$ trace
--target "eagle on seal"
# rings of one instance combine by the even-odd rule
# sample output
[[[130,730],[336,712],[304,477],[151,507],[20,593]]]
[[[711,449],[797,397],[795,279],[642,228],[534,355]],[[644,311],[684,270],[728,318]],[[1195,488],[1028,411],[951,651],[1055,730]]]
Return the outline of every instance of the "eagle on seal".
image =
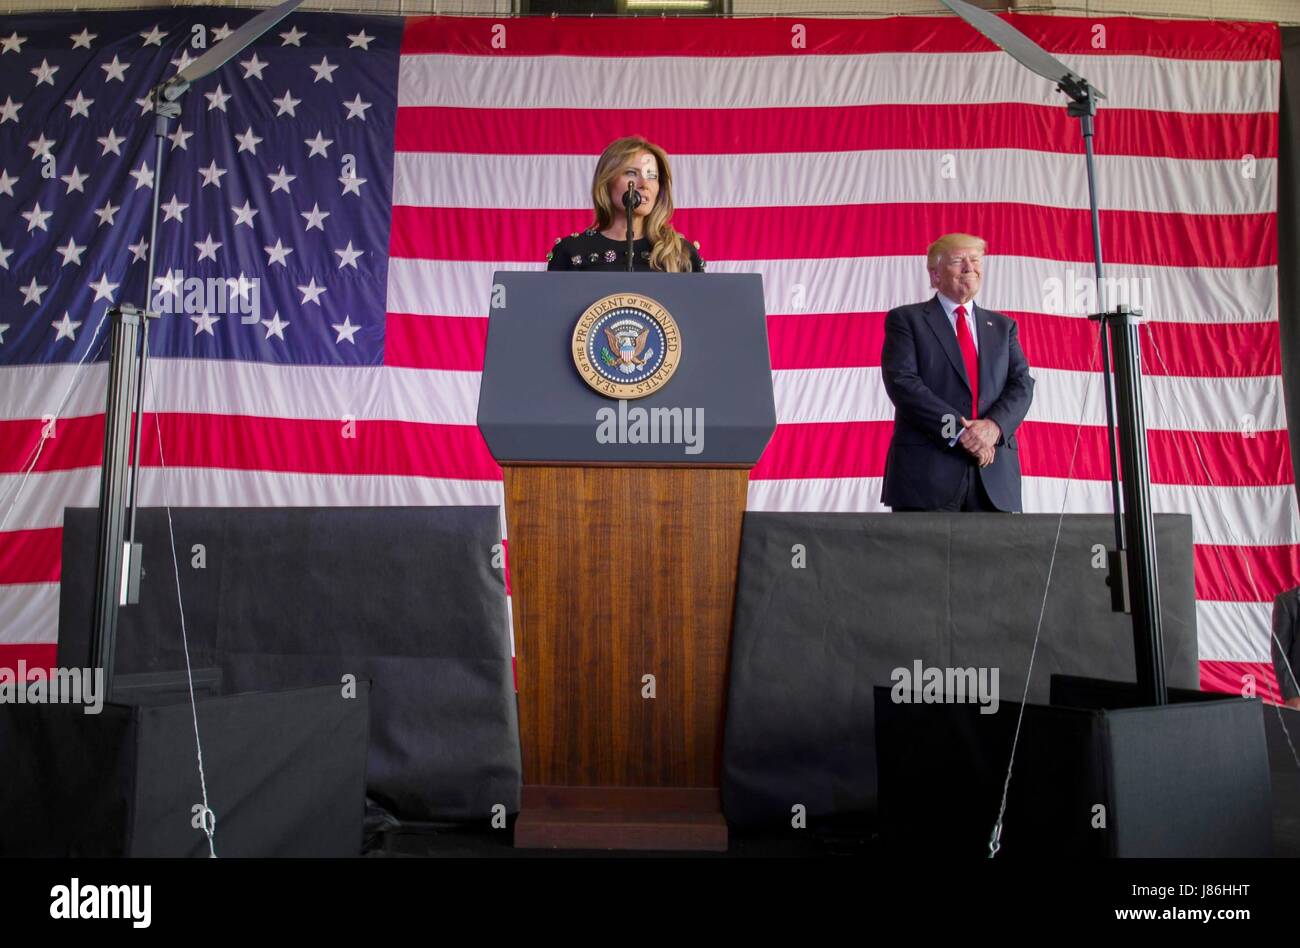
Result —
[[[616,335],[609,327],[604,329],[611,350],[619,359],[618,367],[622,372],[630,374],[648,361],[649,353],[645,359],[639,357],[645,347],[650,332],[649,328],[644,328],[634,337],[629,330]]]

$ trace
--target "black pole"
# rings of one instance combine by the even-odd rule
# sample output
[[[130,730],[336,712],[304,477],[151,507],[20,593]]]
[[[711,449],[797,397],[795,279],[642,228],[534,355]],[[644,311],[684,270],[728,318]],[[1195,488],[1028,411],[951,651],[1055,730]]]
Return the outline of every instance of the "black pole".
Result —
[[[632,182],[629,182],[627,191],[624,197],[624,204],[626,212],[627,272],[634,272],[634,243],[633,210],[639,201]]]
[[[1108,552],[1108,580],[1111,588],[1112,610],[1118,612],[1129,612],[1131,608],[1129,592],[1129,574],[1126,556],[1123,511],[1119,478],[1110,336],[1103,328],[1100,341],[1101,368],[1106,418],[1106,440],[1110,464],[1110,482],[1115,549]],[[1108,312],[1104,272],[1093,141],[1096,103],[1092,88],[1085,81],[1075,85],[1060,84],[1062,89],[1074,99],[1067,108],[1068,114],[1079,119],[1085,150],[1085,162],[1093,248],[1097,311],[1101,313]]]
[[[1138,690],[1147,705],[1168,704],[1166,684],[1153,510],[1150,495],[1150,477],[1141,383],[1141,373],[1137,315],[1125,305],[1119,305],[1114,312],[1102,314],[1113,338],[1116,361],[1117,395],[1126,523],[1128,540],[1127,561],[1132,582],[1132,615]]]
[[[116,629],[122,589],[126,500],[128,486],[130,433],[133,391],[137,368],[136,351],[141,324],[144,320],[140,311],[129,304],[110,310],[111,330],[109,373],[105,411],[105,432],[98,515],[95,596],[92,624],[91,666],[103,669],[105,692],[111,695],[114,667]]]
[[[93,663],[104,670],[107,691],[111,694],[113,662],[119,604],[138,602],[142,563],[140,545],[134,542],[138,505],[140,453],[147,363],[148,319],[159,315],[148,309],[153,297],[159,208],[168,121],[181,113],[180,98],[192,83],[213,73],[300,5],[303,0],[285,0],[274,8],[262,11],[172,77],[159,84],[150,93],[155,113],[156,155],[144,309],[124,304],[110,311],[114,319],[101,484],[95,603],[92,632]]]
[[[148,318],[140,327],[138,356],[141,364],[137,375],[131,436],[132,445],[130,486],[127,502],[129,508],[128,541],[133,554],[138,553],[139,545],[135,543],[139,494],[139,477],[148,352]],[[156,152],[154,188],[152,198],[150,236],[147,258],[146,312],[154,297],[153,286],[156,271],[158,215],[165,152],[164,147],[169,118],[179,113],[179,104],[165,99],[163,86],[154,89]],[[126,565],[128,575],[124,603],[138,603],[142,564],[139,555],[131,555]]]

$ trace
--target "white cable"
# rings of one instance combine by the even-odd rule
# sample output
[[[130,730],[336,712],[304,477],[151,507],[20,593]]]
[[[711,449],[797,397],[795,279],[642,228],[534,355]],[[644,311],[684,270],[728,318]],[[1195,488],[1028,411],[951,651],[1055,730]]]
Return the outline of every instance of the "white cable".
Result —
[[[215,833],[216,816],[209,803],[197,714],[197,708],[179,574],[179,567],[167,481],[160,422],[155,410],[155,427],[159,453],[159,465],[164,505],[166,511],[173,564],[181,632],[195,740],[198,770],[203,804],[202,827],[208,839],[210,858],[216,858],[214,837]],[[152,370],[152,361],[147,368],[147,389],[153,395]]]
[[[1063,522],[1068,504],[1069,490],[1093,380],[1096,374],[1095,368],[1101,340],[1101,333],[1106,332],[1105,320],[1099,322],[1099,332],[1094,349],[1083,396],[1074,444],[1065,480],[1065,488],[1041,603],[1026,675],[1026,679],[1016,723],[998,813],[989,842],[989,859],[995,858],[1001,847],[1000,842],[1018,742],[1022,727],[1035,658],[1040,638]]]

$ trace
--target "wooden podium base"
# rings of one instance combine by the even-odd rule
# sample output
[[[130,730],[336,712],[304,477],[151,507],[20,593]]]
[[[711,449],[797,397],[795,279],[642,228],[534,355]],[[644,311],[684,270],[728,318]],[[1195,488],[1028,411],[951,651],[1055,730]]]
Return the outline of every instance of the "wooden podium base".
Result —
[[[504,466],[517,664],[520,732],[525,783],[515,845],[535,847],[723,850],[728,845],[719,792],[724,710],[733,604],[748,477],[746,468]]]
[[[729,833],[721,812],[719,792],[711,788],[613,787],[552,787],[524,786],[521,809],[514,829],[515,848],[658,850],[726,852]]]

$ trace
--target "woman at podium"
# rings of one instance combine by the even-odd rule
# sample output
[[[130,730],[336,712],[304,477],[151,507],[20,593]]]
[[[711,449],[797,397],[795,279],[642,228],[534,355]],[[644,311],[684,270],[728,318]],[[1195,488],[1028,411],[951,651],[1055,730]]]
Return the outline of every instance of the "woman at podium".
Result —
[[[633,211],[633,269],[637,271],[703,272],[705,266],[698,253],[698,244],[691,244],[669,224],[674,209],[669,160],[662,148],[638,136],[619,138],[608,145],[597,162],[592,185],[595,220],[585,231],[557,239],[547,256],[548,270],[627,271],[627,228],[624,196],[630,189],[641,199]]]

